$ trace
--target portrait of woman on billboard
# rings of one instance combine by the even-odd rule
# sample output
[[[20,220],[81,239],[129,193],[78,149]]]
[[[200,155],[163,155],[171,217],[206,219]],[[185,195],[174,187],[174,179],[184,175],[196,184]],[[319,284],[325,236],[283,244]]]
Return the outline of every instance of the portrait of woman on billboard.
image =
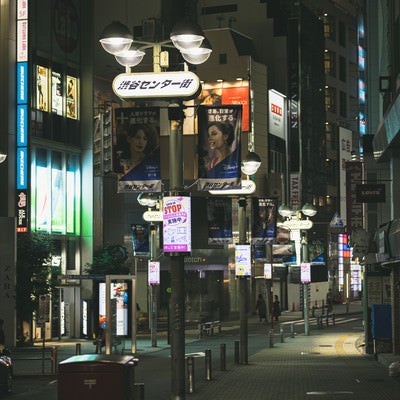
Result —
[[[198,153],[199,157],[199,190],[226,189],[240,188],[240,144],[241,122],[241,106],[234,106],[214,107],[200,106],[198,111],[199,141]]]
[[[117,126],[117,132],[114,163],[114,170],[117,174],[118,178],[118,192],[125,192],[159,191],[161,182],[160,167],[159,138],[159,118],[158,111],[153,113],[152,110],[147,110],[145,115],[136,109],[125,109],[116,109],[116,119],[122,121]]]

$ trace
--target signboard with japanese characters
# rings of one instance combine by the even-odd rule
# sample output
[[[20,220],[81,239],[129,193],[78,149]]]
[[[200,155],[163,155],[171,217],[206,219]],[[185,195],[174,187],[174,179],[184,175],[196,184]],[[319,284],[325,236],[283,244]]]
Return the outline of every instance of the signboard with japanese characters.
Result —
[[[183,98],[190,99],[196,97],[200,93],[201,87],[199,78],[193,73],[189,71],[176,71],[176,72],[146,73],[125,73],[117,75],[114,79],[112,85],[114,93],[121,98]]]
[[[164,197],[163,208],[163,236],[164,240],[163,247],[164,252],[191,252],[191,206],[190,197],[186,196],[174,196],[172,197]]]

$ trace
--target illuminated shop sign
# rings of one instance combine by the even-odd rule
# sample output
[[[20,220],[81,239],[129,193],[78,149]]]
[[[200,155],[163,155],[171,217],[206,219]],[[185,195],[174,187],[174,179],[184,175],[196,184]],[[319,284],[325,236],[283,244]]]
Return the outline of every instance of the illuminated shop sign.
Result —
[[[66,111],[66,116],[69,118],[73,119],[77,119],[78,117],[78,82],[77,78],[67,75],[66,77],[67,81],[66,106],[67,106]]]
[[[21,63],[17,63],[17,104],[24,104],[28,102],[28,64],[25,62],[19,62]]]
[[[36,68],[36,109],[44,111],[49,111],[49,101],[48,103],[49,95],[49,69],[43,66],[37,65]]]
[[[17,23],[17,61],[27,61],[28,57],[28,22],[25,18],[25,20],[18,20]]]
[[[27,189],[27,173],[28,167],[27,162],[28,152],[26,147],[19,147],[17,150],[17,189]]]
[[[27,105],[18,105],[17,108],[17,146],[23,146],[21,147],[27,146],[28,138],[28,109]]]
[[[175,72],[149,73],[126,73],[117,75],[114,79],[112,85],[114,93],[121,98],[174,98],[176,97],[189,99],[197,96],[201,87],[199,79],[194,73],[187,71],[179,71]]]
[[[16,231],[19,232],[27,232],[28,230],[28,212],[27,195],[27,191],[23,189],[24,190],[17,190],[16,197],[17,195],[17,224]]]
[[[17,218],[16,232],[28,232],[28,140],[28,105],[29,101],[28,97],[29,77],[28,52],[28,0],[17,0],[16,19],[16,91],[16,119],[15,123],[16,131],[16,189],[15,199]]]

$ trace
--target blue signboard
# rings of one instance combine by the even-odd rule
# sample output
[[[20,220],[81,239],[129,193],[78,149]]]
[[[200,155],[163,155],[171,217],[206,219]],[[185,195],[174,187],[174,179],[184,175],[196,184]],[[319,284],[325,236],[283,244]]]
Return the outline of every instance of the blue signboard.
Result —
[[[17,108],[17,146],[21,146],[22,147],[27,146],[28,140],[28,109],[27,105],[18,105]]]
[[[17,65],[17,104],[26,104],[28,101],[28,63],[26,62],[19,62]]]
[[[17,149],[17,175],[16,173],[17,179],[17,189],[27,189],[27,177],[28,165],[27,160],[28,154],[27,149],[26,147],[22,147]]]

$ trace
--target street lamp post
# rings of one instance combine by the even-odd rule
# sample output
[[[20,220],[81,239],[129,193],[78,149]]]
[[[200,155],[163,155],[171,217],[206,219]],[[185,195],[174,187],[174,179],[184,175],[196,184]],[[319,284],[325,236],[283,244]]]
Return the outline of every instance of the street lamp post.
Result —
[[[140,91],[140,87],[127,93],[124,89],[133,87],[129,83],[131,68],[141,63],[147,48],[153,48],[153,72],[151,76],[152,82],[165,79],[166,74],[179,74],[179,72],[161,72],[161,67],[168,68],[168,53],[161,51],[163,47],[174,47],[179,50],[185,62],[192,64],[200,64],[206,61],[211,53],[211,48],[199,26],[187,20],[177,22],[173,29],[169,41],[153,43],[134,41],[127,27],[118,22],[114,22],[105,28],[100,41],[104,49],[115,56],[117,62],[126,67],[126,73],[118,76],[114,79],[113,86],[115,93],[121,97],[132,98],[140,98],[140,96],[150,99],[167,98],[165,99],[187,98],[195,96],[200,88],[199,78],[189,71],[184,73],[186,82],[191,82],[191,85],[183,85],[173,92],[168,90],[161,93],[156,87],[154,91]],[[180,400],[185,398],[185,323],[184,302],[185,298],[184,275],[184,257],[182,253],[170,253],[171,267],[170,331],[171,355],[171,399]],[[171,196],[178,194],[183,190],[183,124],[184,114],[180,101],[178,106],[171,106],[168,110],[170,125],[169,190]],[[124,82],[121,91],[117,86],[121,78]],[[185,72],[187,67],[185,63]]]
[[[140,193],[137,198],[140,205],[147,207],[147,211],[143,214],[143,220],[150,222],[149,249],[150,247],[150,262],[154,261],[157,259],[159,251],[158,225],[156,223],[162,221],[162,216],[160,210],[160,200],[158,194],[150,193]],[[149,280],[150,292],[150,304],[149,323],[152,347],[157,347],[157,312],[158,308],[157,293],[157,289],[158,283],[154,283]],[[156,211],[152,210],[156,207]],[[150,267],[148,272],[150,275]]]
[[[290,231],[290,239],[295,241],[296,257],[296,263],[301,266],[303,263],[308,262],[308,250],[306,234],[307,231],[312,228],[313,224],[309,217],[315,216],[317,212],[313,206],[307,203],[306,203],[300,211],[294,211],[283,205],[279,207],[278,213],[285,219],[284,222],[278,223],[278,226]],[[309,335],[309,319],[308,288],[309,282],[304,281],[302,284],[303,294],[303,311],[305,335]],[[306,216],[306,219],[302,219],[302,215]]]
[[[249,278],[246,276],[239,276],[239,288],[240,306],[239,310],[240,318],[240,364],[248,364],[248,302]],[[246,243],[246,210],[247,202],[245,197],[240,197],[238,201],[239,208],[238,215],[239,246]],[[247,175],[247,177],[254,175],[261,165],[261,159],[255,152],[249,152],[243,161],[241,167],[242,172]]]
[[[248,287],[249,281],[247,276],[239,276],[239,295],[240,301],[239,305],[240,323],[240,358],[240,364],[248,364],[248,315],[247,317],[248,309]],[[239,212],[238,219],[239,241],[239,245],[246,243],[246,199],[241,197],[238,201],[239,208],[238,211]]]

